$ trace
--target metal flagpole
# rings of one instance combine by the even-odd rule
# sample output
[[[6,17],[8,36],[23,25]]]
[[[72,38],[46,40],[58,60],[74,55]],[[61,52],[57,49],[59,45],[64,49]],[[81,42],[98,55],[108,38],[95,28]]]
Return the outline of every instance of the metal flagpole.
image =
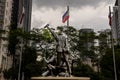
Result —
[[[113,34],[112,35],[113,31],[112,26],[111,29],[111,33],[112,43],[111,48],[112,46],[113,58],[114,70],[114,72],[115,80],[117,80],[117,77],[116,66],[115,54],[114,45]],[[109,12],[110,14],[109,14],[111,18],[111,8],[109,5]],[[110,24],[110,26],[111,26],[111,25]]]
[[[68,17],[67,24],[67,28],[69,25],[69,19]],[[69,15],[69,6],[67,6],[68,14]],[[69,16],[69,17],[70,17],[71,16]]]
[[[19,58],[20,62],[19,60],[19,69],[18,76],[18,80],[20,80],[21,76],[21,68],[22,62],[22,58],[23,46],[23,39],[20,41],[22,42],[21,45],[21,52]]]

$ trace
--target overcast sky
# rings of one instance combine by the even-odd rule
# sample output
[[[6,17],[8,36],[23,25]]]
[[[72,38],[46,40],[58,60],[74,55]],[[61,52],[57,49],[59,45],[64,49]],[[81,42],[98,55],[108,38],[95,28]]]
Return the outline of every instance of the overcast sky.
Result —
[[[100,31],[98,30],[109,28],[108,21],[108,7],[109,5],[113,5],[115,2],[115,0],[33,0],[32,17],[32,27],[41,27],[43,24],[48,23],[52,26],[51,27],[63,26],[67,24],[65,22],[63,25],[62,21],[62,17],[64,13],[66,10],[66,6],[69,5],[70,7],[70,25],[73,26],[78,29],[85,28],[92,28],[96,30],[94,31]]]

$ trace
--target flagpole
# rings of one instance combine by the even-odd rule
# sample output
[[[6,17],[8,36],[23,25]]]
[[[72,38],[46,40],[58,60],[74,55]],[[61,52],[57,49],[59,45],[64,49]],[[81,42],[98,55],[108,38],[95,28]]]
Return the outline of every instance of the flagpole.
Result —
[[[67,21],[67,28],[69,25],[69,18]],[[69,15],[69,6],[67,6],[68,13]]]
[[[113,30],[111,25],[110,24],[111,28],[111,33],[112,43],[111,47],[112,47],[113,59],[114,68],[114,72],[115,80],[117,80],[117,77],[116,66],[115,54],[114,45],[113,34]],[[109,5],[109,10],[110,16],[111,18],[111,7]]]

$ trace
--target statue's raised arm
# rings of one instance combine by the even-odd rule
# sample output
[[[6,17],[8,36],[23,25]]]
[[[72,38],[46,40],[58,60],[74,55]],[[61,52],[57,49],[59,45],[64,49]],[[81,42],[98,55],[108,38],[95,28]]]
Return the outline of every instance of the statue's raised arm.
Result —
[[[50,31],[52,35],[55,39],[57,42],[58,40],[57,35],[49,28],[49,24],[48,24],[43,28],[46,28]]]

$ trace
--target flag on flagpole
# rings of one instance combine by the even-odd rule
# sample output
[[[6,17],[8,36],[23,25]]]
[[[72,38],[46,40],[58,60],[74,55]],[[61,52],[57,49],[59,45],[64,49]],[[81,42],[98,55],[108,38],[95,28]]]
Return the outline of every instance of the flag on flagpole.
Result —
[[[108,14],[109,21],[109,25],[112,26],[112,22],[111,11],[109,11],[109,16]]]
[[[69,9],[67,9],[67,10],[62,17],[62,22],[65,23],[69,18]]]
[[[20,19],[19,23],[22,24],[24,18],[25,12],[25,10],[23,6],[21,17],[20,15]]]

